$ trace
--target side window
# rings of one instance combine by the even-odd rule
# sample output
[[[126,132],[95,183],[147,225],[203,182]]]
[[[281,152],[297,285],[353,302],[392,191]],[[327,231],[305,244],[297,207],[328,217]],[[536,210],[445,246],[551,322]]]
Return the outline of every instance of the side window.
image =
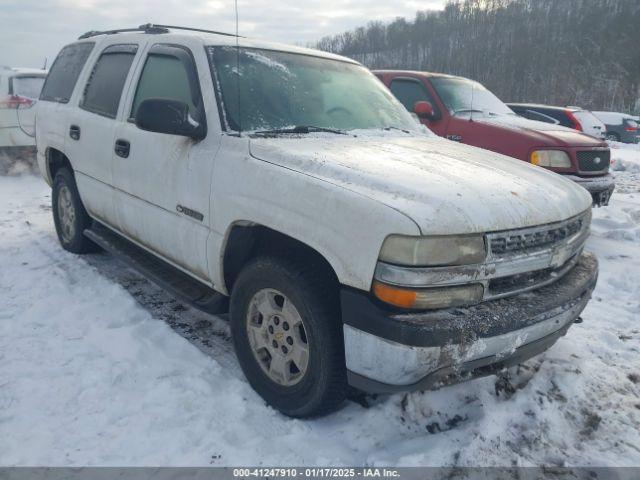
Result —
[[[542,110],[540,113],[547,115],[557,121],[557,123],[561,125],[566,127],[573,128],[573,123],[569,120],[567,116],[563,111],[557,110]]]
[[[436,106],[428,92],[422,83],[417,80],[407,79],[395,79],[391,81],[390,89],[394,95],[405,107],[409,112],[413,112],[415,103],[419,101],[427,101],[431,103],[434,108],[436,108]]]
[[[555,124],[559,124],[559,121],[550,116],[540,112],[531,110],[527,110],[527,115],[525,116],[529,119],[546,123]]]
[[[125,82],[137,50],[137,45],[112,45],[104,50],[94,66],[84,91],[84,95],[80,107],[91,112],[111,118],[115,118]]]
[[[40,95],[40,99],[43,100],[64,103],[68,102],[75,87],[78,78],[95,44],[85,42],[66,46],[59,53],[51,67]]]
[[[176,100],[188,104],[190,115],[194,118],[201,118],[200,111],[202,103],[197,72],[190,54],[184,49],[177,47],[159,45],[152,48],[148,56],[139,80],[132,106],[130,117],[134,118],[139,106],[143,101],[151,98]]]

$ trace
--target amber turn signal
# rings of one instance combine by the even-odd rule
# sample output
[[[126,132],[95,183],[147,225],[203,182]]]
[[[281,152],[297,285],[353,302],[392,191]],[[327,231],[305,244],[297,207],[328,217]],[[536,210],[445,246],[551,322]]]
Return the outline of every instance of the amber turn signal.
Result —
[[[377,298],[384,302],[397,307],[411,309],[436,309],[447,308],[471,305],[482,301],[484,293],[484,287],[480,284],[474,284],[418,289],[411,289],[384,284],[376,281],[373,285],[373,292]]]
[[[398,307],[407,308],[411,308],[415,305],[417,297],[417,292],[413,290],[402,289],[374,281],[373,290],[377,298],[384,302]]]

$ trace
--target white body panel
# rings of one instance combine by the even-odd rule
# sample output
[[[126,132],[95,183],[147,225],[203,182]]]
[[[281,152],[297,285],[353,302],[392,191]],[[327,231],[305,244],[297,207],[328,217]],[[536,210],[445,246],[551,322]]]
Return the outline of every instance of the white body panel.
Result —
[[[46,71],[34,69],[0,67],[0,148],[7,147],[22,147],[35,145],[35,104],[18,109],[14,108],[3,108],[2,104],[11,94],[16,93],[25,96],[24,93],[32,93],[22,91],[18,81],[12,79],[19,78],[25,76],[36,76],[41,77],[46,75]],[[33,95],[29,94],[28,98],[34,101],[38,99],[32,97],[38,92],[34,89]],[[13,81],[13,89],[10,88],[10,83]]]
[[[585,190],[558,175],[497,154],[418,133],[412,134],[383,132],[342,136],[321,134],[294,138],[259,139],[225,133],[221,128],[213,84],[205,55],[204,46],[235,43],[235,39],[211,35],[169,35],[121,34],[94,38],[96,46],[81,74],[70,102],[66,106],[44,101],[38,111],[38,144],[42,171],[46,177],[45,148],[58,148],[68,156],[76,175],[81,195],[91,214],[158,255],[225,294],[222,262],[230,229],[237,224],[260,224],[299,240],[319,252],[331,264],[341,284],[368,291],[383,240],[389,235],[452,234],[474,233],[526,227],[565,220],[589,208],[592,200]],[[170,43],[188,47],[194,55],[206,109],[208,135],[199,143],[183,137],[144,132],[127,119],[145,53],[153,43]],[[108,44],[139,43],[139,49],[125,86],[117,118],[109,119],[78,109],[79,98],[95,59]],[[312,54],[329,58],[339,57],[319,52],[241,39],[242,45]],[[122,137],[132,144],[128,159],[114,155],[114,141]],[[72,122],[81,122],[81,142],[70,141],[67,133]],[[178,204],[203,214],[202,222],[177,211]]]
[[[584,133],[598,139],[604,139],[606,136],[606,128],[605,124],[592,113],[588,111],[583,110],[579,111],[573,112],[573,115],[577,118],[581,125]]]

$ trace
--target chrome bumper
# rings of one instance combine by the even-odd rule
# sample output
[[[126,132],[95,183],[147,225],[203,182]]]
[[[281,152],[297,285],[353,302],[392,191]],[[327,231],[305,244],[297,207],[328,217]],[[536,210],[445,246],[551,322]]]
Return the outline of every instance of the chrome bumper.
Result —
[[[532,292],[487,302],[471,307],[419,313],[401,313],[384,311],[382,307],[349,291],[342,291],[342,302],[346,363],[349,381],[356,388],[375,393],[437,388],[443,385],[491,373],[540,353],[550,347],[577,319],[589,300],[597,279],[597,262],[592,255],[583,254],[572,270],[555,283],[538,289]]]
[[[564,177],[573,181],[585,188],[592,196],[594,204],[598,206],[607,206],[615,188],[615,182],[614,178],[610,173],[603,176],[591,177],[580,177],[573,175],[564,175]]]

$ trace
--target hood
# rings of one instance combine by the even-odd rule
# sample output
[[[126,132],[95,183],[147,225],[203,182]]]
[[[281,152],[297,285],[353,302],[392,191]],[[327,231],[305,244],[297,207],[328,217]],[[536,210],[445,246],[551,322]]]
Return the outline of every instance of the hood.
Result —
[[[327,135],[301,136],[294,138],[251,138],[250,151],[254,157],[340,186],[387,205],[403,213],[415,221],[423,234],[455,234],[497,231],[538,225],[564,220],[582,212],[591,207],[591,197],[583,188],[557,174],[502,155],[431,136],[416,135],[373,137]]]
[[[486,116],[474,114],[473,121],[497,128],[504,131],[505,130],[527,136],[539,146],[583,147],[606,147],[606,144],[599,140],[576,130],[559,125],[530,120],[526,118],[516,115],[504,115]]]

